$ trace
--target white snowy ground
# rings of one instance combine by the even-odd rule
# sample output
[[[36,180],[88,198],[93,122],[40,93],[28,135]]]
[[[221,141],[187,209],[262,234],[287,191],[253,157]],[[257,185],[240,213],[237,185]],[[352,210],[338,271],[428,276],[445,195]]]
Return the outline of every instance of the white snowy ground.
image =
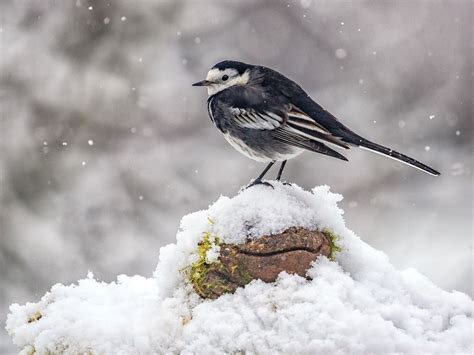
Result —
[[[91,274],[76,285],[56,285],[37,303],[11,305],[6,327],[16,345],[26,353],[36,352],[42,354],[50,352],[72,354],[88,352],[96,354],[197,353],[208,354],[243,351],[251,353],[352,353],[356,354],[377,353],[473,353],[473,301],[464,293],[443,291],[414,269],[399,271],[392,266],[385,254],[370,247],[345,226],[341,210],[336,205],[343,197],[330,192],[327,186],[316,187],[310,193],[296,186],[286,186],[273,182],[275,189],[259,186],[245,190],[233,198],[221,197],[209,209],[184,216],[175,243],[162,248],[154,278],[119,276],[117,282],[109,284],[95,280]],[[233,293],[212,301],[199,299],[180,271],[194,261],[197,244],[206,231],[219,236],[225,241],[236,243],[245,239],[282,231],[292,226],[323,229],[328,228],[339,236],[338,243],[343,249],[334,262],[322,257],[309,271],[312,281],[283,273],[273,285],[255,281]]]

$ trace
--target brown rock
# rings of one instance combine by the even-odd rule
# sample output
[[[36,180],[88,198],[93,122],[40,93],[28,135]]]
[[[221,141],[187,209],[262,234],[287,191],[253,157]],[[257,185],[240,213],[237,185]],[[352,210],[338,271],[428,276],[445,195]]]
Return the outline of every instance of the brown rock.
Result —
[[[291,274],[297,274],[303,277],[307,277],[306,273],[318,256],[323,255],[330,258],[337,249],[334,244],[334,235],[328,232],[312,231],[302,228],[293,227],[279,234],[262,237],[240,245],[228,244],[221,244],[219,260],[211,264],[207,264],[200,273],[200,277],[192,279],[193,285],[197,293],[203,297],[215,299],[224,293],[233,292],[238,288],[247,284],[254,279],[260,279],[265,282],[274,282],[281,271],[285,271]]]

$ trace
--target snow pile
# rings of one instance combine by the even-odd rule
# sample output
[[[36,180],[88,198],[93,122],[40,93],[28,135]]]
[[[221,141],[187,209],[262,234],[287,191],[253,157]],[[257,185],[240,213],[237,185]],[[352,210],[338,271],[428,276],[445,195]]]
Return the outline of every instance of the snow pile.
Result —
[[[473,353],[473,301],[464,293],[443,291],[415,270],[396,271],[384,253],[369,247],[344,225],[343,212],[336,205],[343,197],[329,192],[328,186],[316,187],[310,192],[273,182],[275,189],[259,186],[243,191],[233,198],[221,197],[207,210],[193,213],[183,218],[176,243],[161,248],[159,263],[153,278],[119,276],[117,282],[108,284],[95,280],[92,275],[72,286],[56,285],[37,303],[11,306],[6,326],[15,343],[26,353],[60,352],[73,354],[86,352],[116,354],[145,353],[197,353],[208,354],[231,352],[276,353]],[[344,250],[336,255],[336,263],[321,257],[308,272],[313,281],[283,273],[273,285],[255,281],[233,294],[225,295],[213,301],[200,299],[186,280],[183,270],[196,260],[196,248],[205,233],[219,236],[223,241],[236,243],[266,234],[281,232],[292,226],[330,230],[339,236],[337,243]]]

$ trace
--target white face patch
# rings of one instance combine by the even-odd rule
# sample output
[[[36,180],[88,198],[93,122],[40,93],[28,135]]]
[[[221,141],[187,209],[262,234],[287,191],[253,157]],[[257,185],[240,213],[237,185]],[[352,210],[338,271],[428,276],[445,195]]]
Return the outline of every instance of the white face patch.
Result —
[[[238,74],[237,70],[229,68],[230,69],[221,70],[214,68],[209,71],[207,75],[206,80],[213,83],[207,86],[208,94],[210,96],[215,94],[225,89],[235,85],[245,85],[249,79],[249,75],[248,70],[241,75]],[[223,76],[227,75],[227,80],[223,80]]]

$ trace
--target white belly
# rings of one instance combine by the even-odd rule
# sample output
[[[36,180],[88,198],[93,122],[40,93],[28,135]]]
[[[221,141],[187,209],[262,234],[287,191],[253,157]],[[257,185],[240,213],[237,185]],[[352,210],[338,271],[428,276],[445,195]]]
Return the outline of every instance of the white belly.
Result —
[[[285,154],[274,153],[270,155],[263,154],[260,152],[252,149],[241,140],[227,133],[224,134],[225,139],[229,142],[229,144],[242,154],[254,160],[262,162],[281,161],[290,159],[302,153],[305,150],[295,147],[293,147],[291,151]]]

